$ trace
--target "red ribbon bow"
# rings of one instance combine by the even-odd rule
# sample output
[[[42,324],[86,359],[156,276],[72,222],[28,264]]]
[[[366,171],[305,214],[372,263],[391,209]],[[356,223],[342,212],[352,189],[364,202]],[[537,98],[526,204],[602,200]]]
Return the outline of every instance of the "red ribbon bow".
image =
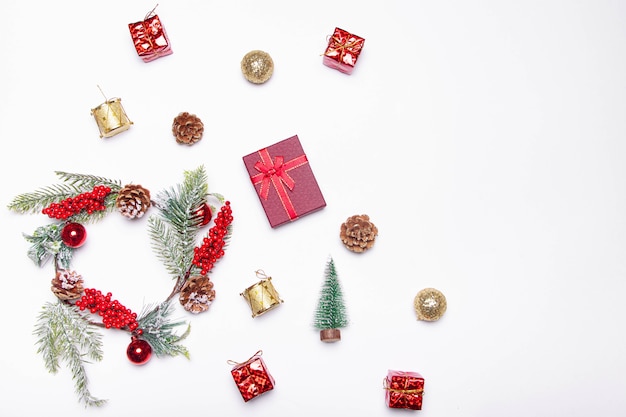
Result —
[[[260,157],[260,161],[256,162],[254,166],[259,173],[250,178],[255,186],[260,183],[259,195],[262,199],[267,200],[269,195],[270,183],[274,187],[282,204],[291,221],[298,217],[297,213],[289,196],[286,188],[292,191],[295,185],[295,181],[287,172],[291,170],[300,167],[308,162],[307,157],[303,154],[284,163],[284,156],[276,156],[273,161],[267,148],[257,151]]]

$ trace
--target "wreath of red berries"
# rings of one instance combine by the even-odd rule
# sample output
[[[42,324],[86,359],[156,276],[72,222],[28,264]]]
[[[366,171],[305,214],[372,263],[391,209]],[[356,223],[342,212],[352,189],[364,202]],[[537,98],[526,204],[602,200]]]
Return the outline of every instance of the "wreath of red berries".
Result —
[[[152,197],[149,190],[134,184],[122,186],[121,182],[91,175],[55,172],[64,182],[17,196],[8,206],[10,210],[20,213],[42,213],[56,222],[37,228],[33,234],[24,236],[31,244],[27,255],[40,267],[52,259],[55,271],[51,289],[57,300],[46,304],[40,315],[34,332],[38,339],[38,352],[43,355],[45,364],[50,372],[56,373],[60,362],[66,362],[72,371],[79,400],[87,406],[101,406],[105,401],[92,396],[88,388],[84,363],[87,359],[98,360],[102,358],[101,337],[97,328],[116,329],[129,332],[132,338],[127,350],[127,357],[133,363],[139,365],[146,364],[153,354],[175,356],[181,354],[188,357],[188,350],[179,343],[189,334],[189,324],[181,335],[174,333],[174,329],[187,322],[173,322],[170,316],[173,311],[172,302],[177,296],[183,308],[193,314],[207,311],[216,294],[208,275],[218,260],[224,256],[226,245],[231,235],[233,218],[230,204],[221,194],[209,193],[204,167],[186,172],[183,182]],[[73,252],[85,243],[87,236],[85,224],[100,220],[115,210],[130,219],[141,218],[153,206],[158,212],[148,217],[148,227],[154,250],[175,282],[172,290],[165,300],[151,306],[146,306],[139,315],[114,298],[111,293],[92,288],[83,288],[83,277],[70,267]],[[213,224],[206,233],[204,229],[212,220]],[[216,202],[222,206],[218,209],[212,204]]]

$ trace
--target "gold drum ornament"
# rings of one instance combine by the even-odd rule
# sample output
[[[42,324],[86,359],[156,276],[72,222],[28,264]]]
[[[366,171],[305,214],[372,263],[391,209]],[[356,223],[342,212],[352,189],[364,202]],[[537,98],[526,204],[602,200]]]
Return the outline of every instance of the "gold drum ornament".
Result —
[[[91,110],[91,115],[94,116],[100,132],[100,138],[108,138],[124,131],[128,130],[133,123],[128,117],[121,103],[121,98],[112,98],[103,103]]]
[[[254,318],[267,312],[278,306],[283,302],[272,283],[272,278],[265,275],[264,271],[258,270],[255,274],[262,279],[255,284],[245,289],[240,295],[243,296],[249,305],[252,311],[252,317]]]

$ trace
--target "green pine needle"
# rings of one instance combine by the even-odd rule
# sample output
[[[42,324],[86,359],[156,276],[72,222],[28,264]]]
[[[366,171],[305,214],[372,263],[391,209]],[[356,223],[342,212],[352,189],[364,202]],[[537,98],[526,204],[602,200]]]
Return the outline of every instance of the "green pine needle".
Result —
[[[195,170],[185,172],[183,183],[159,193],[155,198],[155,205],[159,211],[157,215],[151,216],[148,221],[149,232],[153,249],[174,279],[179,279],[186,276],[192,264],[194,249],[197,243],[197,237],[200,227],[201,220],[195,213],[209,197],[206,172],[202,166]]]
[[[121,182],[91,175],[75,174],[58,171],[55,172],[66,184],[55,184],[40,188],[33,192],[20,194],[11,201],[8,206],[9,210],[24,214],[31,213],[39,213],[51,204],[70,198],[82,193],[90,191],[97,185],[105,185],[110,187],[113,195],[121,189]],[[111,201],[109,200],[108,208]]]
[[[56,223],[51,225],[43,226],[36,229],[33,235],[24,235],[25,239],[32,244],[27,253],[28,257],[37,265],[41,267],[50,259],[55,257],[64,268],[68,268],[74,252],[72,248],[62,244],[61,233],[62,227]]]
[[[98,185],[104,185],[110,187],[113,193],[117,193],[122,189],[120,180],[113,180],[99,176],[84,174],[69,173],[61,171],[55,171],[55,174],[61,178],[62,180],[79,189],[85,191],[89,191]]]
[[[62,184],[58,184],[40,188],[33,192],[21,194],[15,197],[8,206],[8,209],[23,214],[32,214],[39,213],[51,204],[72,197],[81,193],[80,189],[74,186]]]
[[[103,355],[101,335],[94,326],[89,323],[86,315],[74,306],[59,301],[55,303],[46,303],[43,308],[38,318],[34,333],[37,338],[38,353],[42,354],[46,368],[50,373],[57,373],[61,362],[65,363],[71,371],[79,401],[86,406],[102,406],[106,401],[92,396],[88,388],[88,380],[85,369],[86,357],[94,361],[100,361]]]
[[[179,237],[167,224],[162,218],[155,216],[151,216],[148,220],[148,231],[152,244],[153,249],[157,256],[165,266],[168,273],[175,278],[181,277],[185,275],[187,267],[180,258],[180,254],[177,250],[178,239]]]
[[[170,317],[174,310],[170,299],[155,306],[144,309],[138,321],[139,326],[143,331],[141,338],[148,342],[157,356],[162,356],[166,355],[173,356],[182,355],[189,359],[189,353],[186,347],[179,344],[182,340],[186,338],[190,332],[190,325],[182,321],[172,321]],[[187,330],[181,335],[177,335],[173,332],[176,327],[187,324]]]
[[[213,197],[219,201],[221,203],[219,204],[224,204],[225,200],[225,198],[222,194],[216,193],[210,193],[209,195]]]

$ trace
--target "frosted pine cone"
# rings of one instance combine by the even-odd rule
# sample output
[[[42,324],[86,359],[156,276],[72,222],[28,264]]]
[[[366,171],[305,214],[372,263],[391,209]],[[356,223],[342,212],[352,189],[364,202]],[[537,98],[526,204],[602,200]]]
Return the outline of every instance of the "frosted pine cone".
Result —
[[[371,222],[368,215],[355,215],[350,217],[341,225],[340,232],[340,237],[345,247],[354,252],[363,252],[370,248],[374,245],[378,230],[376,226]]]
[[[140,185],[134,185],[130,184],[123,187],[120,191],[116,199],[116,206],[122,215],[131,219],[142,217],[147,210],[151,206],[150,194],[149,190],[145,189]]]
[[[184,309],[192,313],[197,314],[208,310],[209,307],[215,297],[215,290],[212,289],[214,285],[207,276],[203,275],[199,276],[194,276],[188,279],[187,281],[180,291],[179,300]]]
[[[202,138],[204,127],[203,123],[196,115],[185,112],[181,112],[174,120],[172,126],[172,131],[178,143],[183,144],[192,145],[197,142]]]
[[[57,270],[55,278],[52,279],[51,284],[52,284],[51,291],[61,300],[74,300],[80,298],[84,290],[82,277],[74,271],[70,271],[63,269]]]

